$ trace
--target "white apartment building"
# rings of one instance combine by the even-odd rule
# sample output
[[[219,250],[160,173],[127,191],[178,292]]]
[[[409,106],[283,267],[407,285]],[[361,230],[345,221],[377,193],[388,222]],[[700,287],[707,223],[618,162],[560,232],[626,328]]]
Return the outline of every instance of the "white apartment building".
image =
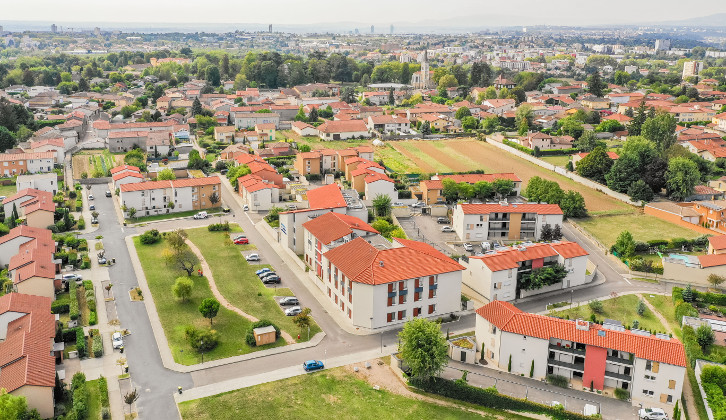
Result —
[[[371,170],[371,173],[364,178],[365,187],[364,192],[366,200],[373,200],[379,195],[388,196],[392,202],[398,201],[398,193],[395,187],[394,181],[386,175]]]
[[[196,178],[130,183],[119,185],[120,193],[119,198],[121,203],[126,209],[135,208],[137,217],[195,210],[204,210],[221,206],[221,183],[219,177],[207,177],[205,178]],[[218,200],[213,203],[210,197],[216,194]]]
[[[580,285],[585,284],[588,258],[588,254],[578,243],[566,241],[564,242],[541,243],[508,247],[490,254],[469,257],[468,266],[463,277],[463,284],[467,286],[481,298],[487,301],[499,300],[504,301],[511,301],[521,298]],[[561,282],[533,290],[527,290],[521,283],[522,277],[537,269],[550,266],[557,264],[564,266],[567,271],[567,275]]]
[[[553,227],[557,225],[562,226],[563,220],[563,213],[559,206],[554,204],[520,204],[503,202],[498,204],[457,204],[454,210],[452,227],[462,241],[478,241],[497,240],[506,241],[535,240],[540,237],[542,228],[546,223]]]
[[[660,334],[654,335],[642,330],[628,330],[616,323],[595,324],[579,319],[574,321],[523,312],[508,302],[494,301],[477,310],[475,331],[478,348],[483,351],[485,359],[503,369],[511,368],[511,373],[528,375],[534,365],[534,379],[543,379],[547,374],[563,376],[569,380],[574,390],[591,389],[613,394],[615,389],[620,388],[630,392],[632,406],[661,407],[667,412],[671,412],[675,403],[681,396],[687,362],[683,344],[675,338]]]
[[[16,182],[17,192],[26,189],[34,189],[48,192],[54,195],[58,192],[58,176],[54,173],[42,173],[44,174],[22,175],[18,175]]]
[[[238,179],[238,193],[242,198],[243,204],[247,205],[250,211],[267,211],[280,202],[280,188],[273,183],[263,180],[260,176],[249,174]]]
[[[415,317],[438,318],[460,310],[461,274],[464,267],[425,243],[395,238],[390,248],[380,249],[359,237],[322,254],[322,275],[314,280],[316,286],[334,303],[353,326],[374,329],[398,326]]]

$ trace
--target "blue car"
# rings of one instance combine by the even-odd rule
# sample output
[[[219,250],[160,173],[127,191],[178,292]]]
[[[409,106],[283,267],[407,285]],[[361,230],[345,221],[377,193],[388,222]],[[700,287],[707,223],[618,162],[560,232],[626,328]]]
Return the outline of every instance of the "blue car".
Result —
[[[310,360],[303,363],[303,367],[306,372],[317,370],[324,369],[324,366],[322,361],[312,360]]]
[[[260,276],[265,273],[273,271],[269,268],[264,268],[256,271],[256,275]]]

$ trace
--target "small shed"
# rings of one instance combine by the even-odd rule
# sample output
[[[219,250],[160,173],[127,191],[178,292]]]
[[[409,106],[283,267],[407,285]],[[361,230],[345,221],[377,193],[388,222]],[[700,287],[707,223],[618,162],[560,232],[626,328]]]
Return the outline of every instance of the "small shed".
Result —
[[[253,329],[253,334],[255,338],[256,344],[258,346],[274,343],[276,340],[276,331],[274,326],[267,326],[265,327],[261,327]]]
[[[465,363],[474,364],[476,357],[476,345],[474,337],[459,337],[448,340],[449,346],[449,350],[448,354],[451,359]]]

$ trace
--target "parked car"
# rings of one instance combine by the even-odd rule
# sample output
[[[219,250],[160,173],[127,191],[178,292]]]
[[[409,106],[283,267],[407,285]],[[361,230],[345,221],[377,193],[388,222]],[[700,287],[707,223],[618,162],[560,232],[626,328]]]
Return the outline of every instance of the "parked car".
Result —
[[[98,218],[94,217],[92,217],[91,222],[91,224],[99,224]]]
[[[107,259],[104,257],[98,257],[98,263],[102,265],[102,264],[106,264],[107,263]]]
[[[270,276],[276,276],[277,274],[277,273],[273,271],[269,271],[258,275],[259,278],[264,280],[266,278]]]
[[[116,332],[112,334],[112,341],[113,349],[117,349],[123,347],[123,338],[120,332]]]
[[[67,274],[63,275],[62,280],[63,282],[76,281],[82,281],[82,276],[78,274],[72,273],[71,274]]]
[[[441,228],[441,232],[454,232],[454,229],[450,226],[444,226]]]
[[[473,246],[470,244],[469,243],[465,243],[463,246],[466,251],[473,251]]]
[[[199,212],[192,217],[195,219],[204,219],[208,218],[208,214],[206,211],[203,211]]]
[[[243,211],[247,211],[249,210],[249,206],[245,204],[243,207]]]
[[[639,418],[646,420],[665,420],[669,418],[665,411],[659,408],[641,408],[639,411]]]
[[[247,238],[246,235],[238,235],[234,237],[233,240],[233,241],[239,239],[243,238]]]
[[[391,205],[396,206],[404,206],[404,203],[399,201],[395,202]]]
[[[263,284],[274,284],[272,283],[280,284],[281,282],[281,280],[279,276],[275,275],[271,275],[263,278],[262,279]]]
[[[88,196],[88,200],[94,200],[94,198],[93,194],[89,194]]]
[[[261,269],[256,271],[256,275],[258,275],[258,277],[265,273],[269,272],[273,272],[272,271],[270,268],[263,268]]]
[[[234,244],[249,244],[249,239],[245,237],[241,237],[234,240]]]
[[[324,369],[324,365],[322,361],[314,360],[310,360],[303,363],[303,367],[306,372],[310,372],[311,371]]]
[[[285,297],[281,299],[280,298],[279,304],[282,306],[299,305],[299,301],[298,298],[294,297]]]
[[[481,246],[483,251],[485,252],[490,250],[491,249],[491,245],[489,242],[483,241],[485,242],[481,242]]]
[[[249,262],[256,261],[260,261],[260,257],[259,254],[251,254],[249,255],[248,255],[244,258]]]
[[[299,314],[302,312],[302,308],[299,306],[294,306],[284,311],[286,316],[294,316]]]
[[[424,203],[422,202],[418,202],[414,203],[410,205],[412,208],[423,207],[424,205]]]
[[[230,208],[225,206],[225,207],[222,208],[223,213],[230,213],[231,209]]]
[[[449,222],[448,218],[444,217],[438,217],[437,219],[437,223],[441,224],[445,224],[449,223]]]
[[[105,192],[105,196],[108,197],[112,197],[112,195],[111,191],[107,190]]]
[[[289,204],[285,207],[289,210],[297,210],[297,205],[293,204]]]

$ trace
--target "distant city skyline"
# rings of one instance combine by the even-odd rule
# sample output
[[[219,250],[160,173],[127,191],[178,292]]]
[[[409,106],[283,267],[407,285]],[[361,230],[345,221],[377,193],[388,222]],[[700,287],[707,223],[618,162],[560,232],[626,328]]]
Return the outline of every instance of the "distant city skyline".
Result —
[[[4,6],[0,24],[15,21],[47,21],[62,26],[65,22],[86,23],[89,28],[107,23],[179,24],[191,27],[213,23],[243,23],[286,25],[324,24],[337,28],[350,26],[349,31],[362,24],[388,28],[392,23],[397,28],[409,27],[418,23],[436,26],[466,26],[561,25],[595,25],[644,23],[686,19],[726,12],[726,3],[722,0],[702,0],[697,8],[684,8],[682,2],[673,0],[612,0],[593,8],[593,3],[579,0],[552,0],[543,7],[543,2],[536,0],[516,0],[508,2],[473,0],[461,0],[454,5],[432,0],[400,0],[395,2],[379,0],[336,2],[329,0],[319,0],[313,3],[296,0],[274,0],[266,2],[219,0],[209,8],[183,0],[125,0],[123,8],[115,8],[111,11],[105,7],[99,7],[97,0],[74,0],[70,5],[48,0],[35,0],[31,2],[15,2]]]

